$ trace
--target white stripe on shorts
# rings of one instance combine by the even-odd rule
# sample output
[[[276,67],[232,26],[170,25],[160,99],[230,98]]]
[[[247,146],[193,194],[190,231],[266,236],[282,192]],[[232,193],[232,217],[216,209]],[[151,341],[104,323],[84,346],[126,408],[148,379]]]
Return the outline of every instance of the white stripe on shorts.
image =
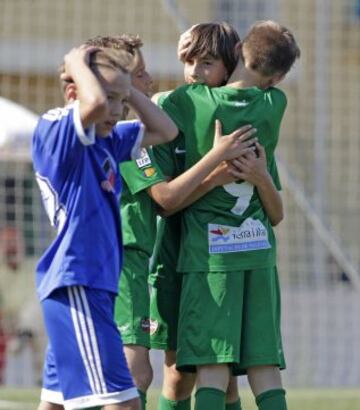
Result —
[[[93,321],[84,289],[80,286],[67,287],[71,309],[71,313],[75,330],[77,341],[92,391],[96,394],[102,394],[107,393],[106,385],[104,379],[101,366],[99,351],[95,334]]]
[[[92,319],[90,310],[85,291],[83,287],[79,287],[80,295],[83,302],[87,323],[90,335],[90,340],[92,341],[92,345],[94,354],[95,362],[95,368],[97,369],[100,383],[101,385],[102,393],[107,393],[107,389],[102,369],[101,362],[100,354],[95,331],[94,324]]]

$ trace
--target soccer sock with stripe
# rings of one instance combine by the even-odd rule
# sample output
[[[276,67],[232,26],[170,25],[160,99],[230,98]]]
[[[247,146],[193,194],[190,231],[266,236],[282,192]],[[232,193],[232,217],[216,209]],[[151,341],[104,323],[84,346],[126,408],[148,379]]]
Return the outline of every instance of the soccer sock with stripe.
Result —
[[[237,401],[230,403],[226,403],[225,408],[225,410],[242,410],[241,405],[240,397]]]
[[[259,410],[287,410],[285,395],[285,389],[274,389],[263,392],[256,397],[256,403]]]
[[[166,399],[162,394],[159,399],[158,406],[158,410],[191,410],[191,396],[187,399],[178,401]]]
[[[225,392],[221,390],[214,388],[203,387],[198,389],[195,395],[195,410],[225,410]]]

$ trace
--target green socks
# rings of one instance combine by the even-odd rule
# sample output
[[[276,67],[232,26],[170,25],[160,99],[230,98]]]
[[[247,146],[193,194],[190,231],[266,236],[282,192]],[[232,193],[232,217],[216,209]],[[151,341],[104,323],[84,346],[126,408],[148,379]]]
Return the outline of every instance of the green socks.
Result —
[[[287,410],[285,395],[285,389],[274,389],[263,392],[256,397],[256,403],[259,410]]]
[[[191,398],[186,399],[181,401],[167,400],[162,394],[159,399],[158,406],[158,410],[191,410]]]
[[[241,410],[241,404],[240,397],[238,400],[232,403],[226,403],[225,408],[225,410]]]
[[[225,392],[218,389],[205,387],[198,389],[195,395],[195,410],[225,410]]]
[[[146,393],[143,392],[139,390],[138,391],[140,397],[141,403],[141,410],[146,410],[146,404],[147,400],[146,397]]]

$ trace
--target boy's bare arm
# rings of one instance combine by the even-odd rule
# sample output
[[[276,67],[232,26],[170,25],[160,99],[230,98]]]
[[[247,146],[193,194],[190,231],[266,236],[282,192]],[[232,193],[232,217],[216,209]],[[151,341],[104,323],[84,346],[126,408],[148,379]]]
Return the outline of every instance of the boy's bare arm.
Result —
[[[130,96],[128,100],[130,105],[134,109],[145,126],[146,130],[143,138],[142,146],[146,146],[155,145],[168,142],[175,138],[178,134],[178,130],[175,124],[165,112],[158,107],[146,96],[132,86]]]
[[[90,54],[97,50],[95,47],[82,46],[78,48],[73,48],[64,58],[64,65],[65,71],[61,75],[62,80],[72,81],[76,87],[76,97],[80,102],[80,114],[83,127],[86,128],[90,125],[98,122],[107,115],[108,105],[106,95],[99,81],[90,68],[89,63]]]
[[[162,209],[165,213],[173,213],[189,204],[189,197],[192,202],[205,193],[199,188],[208,174],[216,168],[218,164],[222,162],[250,152],[253,148],[256,138],[250,138],[255,134],[256,130],[249,125],[242,127],[231,134],[227,136],[221,136],[221,126],[217,120],[215,138],[217,142],[214,146],[201,160],[188,170],[176,178],[167,183],[165,182],[154,185],[147,190],[149,194]]]

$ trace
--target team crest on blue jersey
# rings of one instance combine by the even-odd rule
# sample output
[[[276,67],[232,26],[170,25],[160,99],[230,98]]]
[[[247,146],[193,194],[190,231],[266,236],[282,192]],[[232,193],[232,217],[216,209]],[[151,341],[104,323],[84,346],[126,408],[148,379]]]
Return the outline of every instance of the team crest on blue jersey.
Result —
[[[115,192],[116,175],[115,170],[114,170],[110,159],[108,157],[103,164],[103,169],[106,176],[106,180],[101,181],[101,186],[105,191],[110,192]]]

